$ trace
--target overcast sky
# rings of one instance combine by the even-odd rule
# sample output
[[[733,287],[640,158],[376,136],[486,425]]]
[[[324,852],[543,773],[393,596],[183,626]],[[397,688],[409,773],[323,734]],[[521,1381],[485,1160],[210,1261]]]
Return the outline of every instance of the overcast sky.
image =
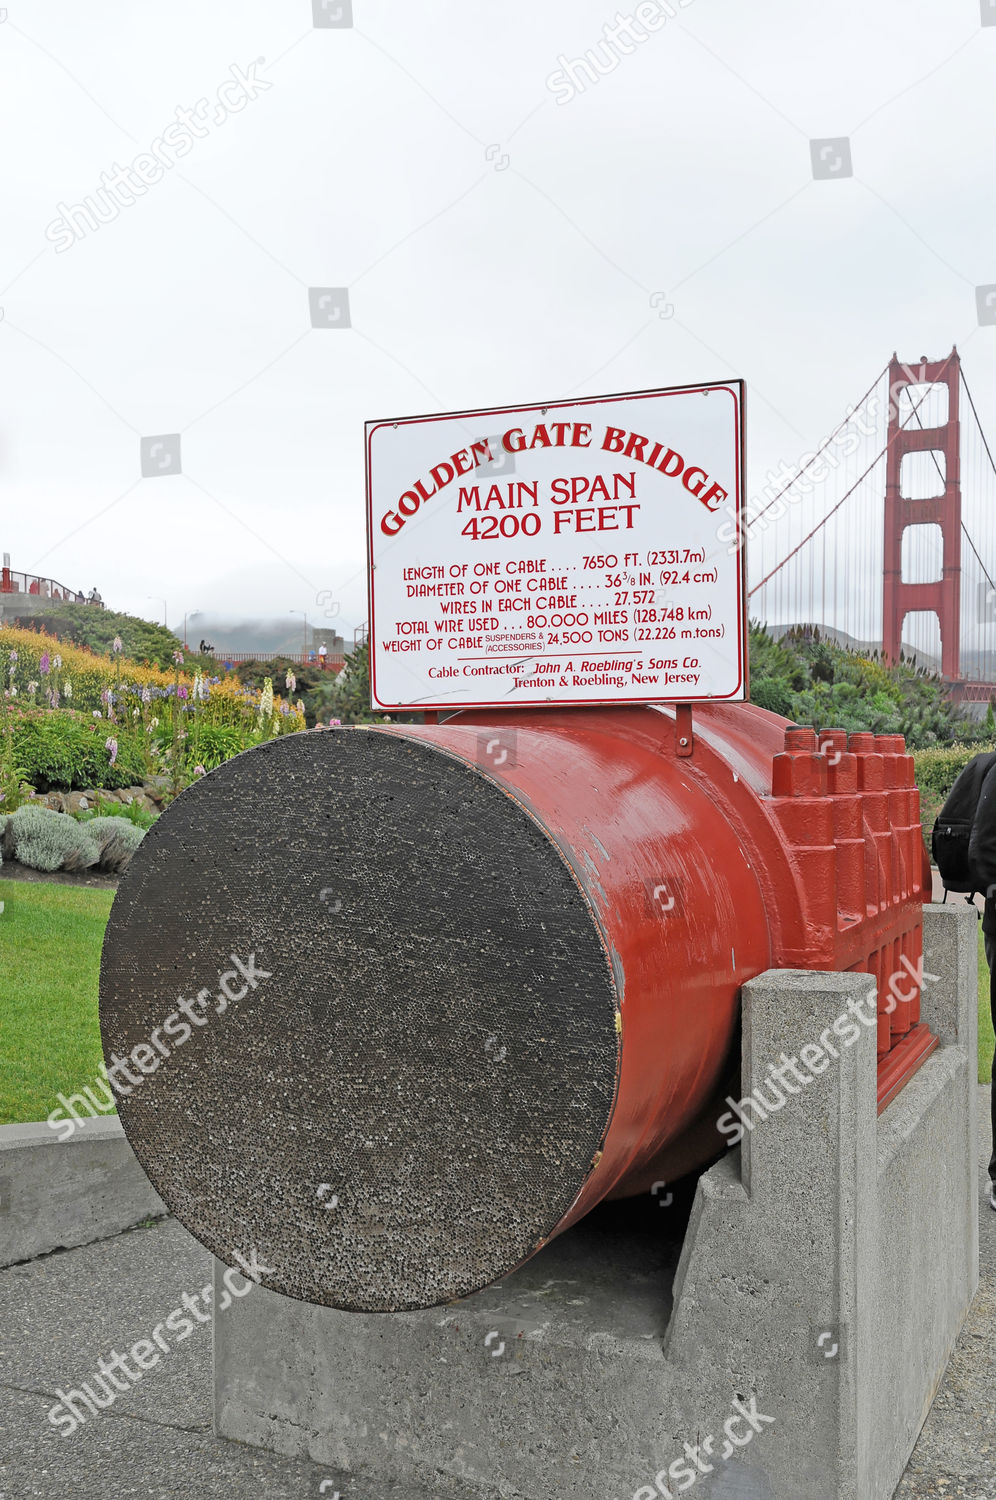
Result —
[[[748,384],[748,474],[755,489],[771,466],[794,463],[844,417],[891,355],[941,357],[957,341],[978,403],[996,430],[996,326],[979,326],[975,288],[996,282],[991,146],[996,134],[996,0],[845,0],[819,7],[788,0],[670,0],[674,16],[596,0],[351,1],[327,0],[316,27],[311,0],[176,0],[170,4],[10,0],[0,36],[4,232],[0,241],[0,545],[15,566],[100,592],[113,606],[179,623],[186,609],[281,614],[296,609],[350,632],[366,618],[363,421],[741,376]],[[104,199],[106,223],[59,222],[122,167],[140,189]],[[180,474],[168,446],[148,460],[171,467],[142,479],[139,441],[180,433]],[[848,138],[851,158],[832,147],[821,158],[834,174],[815,180],[810,141]],[[605,73],[594,82],[559,71],[594,47]],[[348,288],[349,329],[341,303],[309,299],[309,288]],[[207,100],[189,130],[176,116]]]

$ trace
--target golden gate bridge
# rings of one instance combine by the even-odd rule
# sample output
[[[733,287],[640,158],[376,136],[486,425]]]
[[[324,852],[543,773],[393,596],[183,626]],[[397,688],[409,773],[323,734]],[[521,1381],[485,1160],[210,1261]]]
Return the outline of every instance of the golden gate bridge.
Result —
[[[887,662],[903,656],[942,674],[960,701],[988,701],[996,693],[996,465],[956,348],[945,359],[905,364],[895,355],[858,403],[785,483],[773,482],[747,507],[744,519],[750,558],[749,612],[776,635],[793,626],[815,626],[843,643],[881,652]]]

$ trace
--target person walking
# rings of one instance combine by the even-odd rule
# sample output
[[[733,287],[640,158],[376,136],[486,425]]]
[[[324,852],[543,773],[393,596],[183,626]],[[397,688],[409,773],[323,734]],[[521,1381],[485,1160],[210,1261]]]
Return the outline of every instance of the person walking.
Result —
[[[996,764],[992,764],[985,772],[971,829],[968,846],[968,864],[979,890],[985,895],[982,926],[986,959],[990,970],[990,1006],[993,1025],[996,1031],[996,978],[993,971],[996,958]],[[991,1091],[991,1118],[993,1150],[989,1165],[989,1204],[996,1212],[996,1057],[994,1057]]]

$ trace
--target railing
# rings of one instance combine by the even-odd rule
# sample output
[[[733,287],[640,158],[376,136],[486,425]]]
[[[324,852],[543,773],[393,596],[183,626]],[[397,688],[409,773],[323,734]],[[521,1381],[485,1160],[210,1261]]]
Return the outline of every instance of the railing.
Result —
[[[52,579],[13,570],[4,566],[0,571],[0,594],[18,593],[58,601],[92,604],[104,608],[104,602],[93,590],[88,598],[80,591],[75,591]]]
[[[996,696],[996,683],[989,681],[964,680],[951,684],[951,696],[956,702],[977,703],[986,703]]]
[[[312,651],[307,654],[279,652],[265,654],[249,652],[227,652],[213,647],[211,654],[219,664],[226,668],[254,661],[264,662],[275,657],[289,661],[293,664],[315,666],[322,670],[340,672],[345,664],[345,656],[339,653],[326,653],[323,657],[320,652]]]

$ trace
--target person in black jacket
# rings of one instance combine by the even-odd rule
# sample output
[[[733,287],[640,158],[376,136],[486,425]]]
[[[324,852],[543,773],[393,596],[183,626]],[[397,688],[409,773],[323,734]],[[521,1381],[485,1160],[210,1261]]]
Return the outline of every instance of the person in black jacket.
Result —
[[[990,969],[990,1003],[993,1025],[996,1030],[996,981],[993,970],[996,953],[996,765],[987,772],[983,782],[969,840],[968,863],[978,887],[985,895],[982,925],[986,958]],[[989,1200],[991,1208],[996,1211],[996,1058],[994,1058],[991,1092],[991,1109],[993,1152],[989,1165]]]

